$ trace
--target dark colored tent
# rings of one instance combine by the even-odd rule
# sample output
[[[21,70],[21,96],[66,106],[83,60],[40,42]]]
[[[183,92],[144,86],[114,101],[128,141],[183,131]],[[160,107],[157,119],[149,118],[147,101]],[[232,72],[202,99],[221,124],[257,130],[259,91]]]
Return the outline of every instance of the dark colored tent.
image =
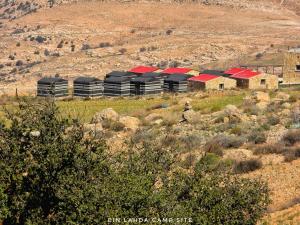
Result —
[[[138,76],[135,74],[130,72],[118,71],[113,71],[109,73],[107,75],[106,73],[106,78],[111,77],[130,77],[130,78]]]
[[[161,80],[160,77],[154,77],[148,76],[150,77],[144,76],[139,76],[141,77],[133,78],[131,81],[131,94],[134,95],[143,95],[154,94],[158,94],[162,92]]]
[[[208,74],[220,76],[228,77],[231,75],[229,74],[224,73],[224,71],[218,70],[205,70],[200,72],[202,73],[200,74]]]
[[[37,82],[37,96],[41,96],[46,97],[50,96],[54,97],[58,97],[67,96],[68,94],[68,81],[64,79],[57,77],[44,77]]]
[[[188,90],[188,79],[194,76],[191,75],[183,74],[173,74],[164,79],[164,85],[163,87],[164,91],[169,92],[187,92]]]
[[[160,80],[161,85],[162,89],[164,84],[164,79],[169,76],[168,75],[168,74],[157,73],[153,72],[148,72],[150,73],[145,73],[141,76],[144,77],[150,77],[155,78]]]
[[[73,83],[74,91],[74,96],[87,97],[94,97],[101,96],[103,93],[103,81],[99,79],[92,77],[80,77],[76,79],[75,79]]]
[[[130,94],[130,82],[132,78],[125,76],[110,76],[104,79],[104,95],[107,96],[129,96]]]

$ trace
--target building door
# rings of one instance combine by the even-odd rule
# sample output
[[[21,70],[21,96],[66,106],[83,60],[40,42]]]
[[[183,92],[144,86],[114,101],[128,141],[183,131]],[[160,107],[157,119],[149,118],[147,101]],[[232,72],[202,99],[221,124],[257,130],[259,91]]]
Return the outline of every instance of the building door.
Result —
[[[141,93],[140,87],[140,83],[135,83],[135,92],[134,90],[135,95],[140,95]]]
[[[223,84],[219,84],[219,90],[224,90],[224,84],[222,83]]]
[[[170,92],[174,91],[174,85],[171,81],[169,84],[169,91],[172,91]]]

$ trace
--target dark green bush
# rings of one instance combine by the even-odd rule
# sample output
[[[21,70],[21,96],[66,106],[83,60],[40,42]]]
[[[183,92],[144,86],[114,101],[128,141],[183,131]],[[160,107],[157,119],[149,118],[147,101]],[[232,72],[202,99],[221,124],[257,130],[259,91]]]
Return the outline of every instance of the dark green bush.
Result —
[[[161,148],[161,144],[154,141],[143,142],[139,144],[138,150],[130,146],[127,152],[121,151],[117,154],[109,153],[104,140],[85,135],[82,125],[76,120],[61,117],[54,102],[20,102],[18,108],[8,112],[6,116],[10,122],[8,126],[0,123],[0,217],[5,225],[40,224],[50,224],[54,225],[65,224],[107,224],[108,217],[119,218],[176,218],[181,217],[190,218],[192,222],[183,222],[179,224],[222,224],[226,225],[251,224],[256,224],[266,211],[269,201],[269,192],[267,186],[259,181],[240,178],[236,176],[232,176],[223,164],[219,157],[212,155],[207,155],[198,162],[195,168],[195,172],[189,175],[181,172],[173,172],[176,158],[169,150]],[[157,180],[161,181],[161,185],[157,185]]]
[[[294,130],[290,130],[284,135],[283,140],[284,141],[286,145],[291,146],[292,146],[298,142],[300,142],[300,129],[296,129]]]
[[[254,171],[261,168],[262,166],[262,162],[260,160],[256,159],[252,159],[248,160],[242,161],[236,163],[234,166],[234,172],[239,174],[240,173],[246,173]]]
[[[285,151],[285,147],[281,144],[280,143],[276,143],[274,144],[266,144],[260,145],[256,147],[254,153],[257,154],[281,154]]]
[[[267,139],[265,134],[263,134],[265,133],[257,130],[253,130],[255,131],[252,131],[252,133],[248,135],[248,139],[249,141],[254,143],[257,144],[265,143]]]
[[[104,120],[102,123],[103,128],[106,129],[107,129],[118,132],[124,130],[125,127],[123,123],[116,121],[108,120]]]

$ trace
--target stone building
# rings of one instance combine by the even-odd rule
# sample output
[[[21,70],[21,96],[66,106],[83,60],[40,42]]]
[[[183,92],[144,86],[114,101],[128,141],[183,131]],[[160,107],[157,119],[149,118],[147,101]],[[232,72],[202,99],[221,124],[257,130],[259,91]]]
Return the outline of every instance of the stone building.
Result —
[[[221,76],[219,76],[208,74],[200,74],[202,75],[192,77],[188,80],[189,82],[188,87],[189,85],[189,90],[193,91],[198,90],[217,90],[232,89],[236,87],[236,80]]]
[[[249,70],[246,70],[239,72],[230,76],[231,79],[235,79],[237,83],[237,87],[257,90],[262,89],[278,89],[278,77],[275,75],[268,74],[264,73],[256,72]]]
[[[285,53],[284,58],[283,77],[283,83],[286,84],[300,84],[300,48],[295,48],[297,49],[292,49]]]

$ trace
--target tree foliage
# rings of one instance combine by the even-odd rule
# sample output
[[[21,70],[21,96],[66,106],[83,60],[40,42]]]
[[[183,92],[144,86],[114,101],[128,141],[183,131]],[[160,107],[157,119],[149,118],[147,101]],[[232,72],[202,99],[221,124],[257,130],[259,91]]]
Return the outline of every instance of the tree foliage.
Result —
[[[252,181],[231,176],[226,169],[226,165],[217,160],[215,155],[209,153],[197,163],[194,173],[189,174],[174,167],[176,158],[169,149],[162,149],[159,143],[144,142],[137,148],[131,145],[127,152],[116,155],[110,155],[103,140],[94,138],[84,133],[82,126],[78,121],[67,118],[61,118],[55,103],[50,101],[20,101],[18,109],[6,113],[9,125],[1,124],[0,139],[0,217],[5,225],[34,224],[107,224],[108,218],[191,218],[194,224],[255,224],[265,211],[269,200],[268,190],[265,184],[259,181]]]

